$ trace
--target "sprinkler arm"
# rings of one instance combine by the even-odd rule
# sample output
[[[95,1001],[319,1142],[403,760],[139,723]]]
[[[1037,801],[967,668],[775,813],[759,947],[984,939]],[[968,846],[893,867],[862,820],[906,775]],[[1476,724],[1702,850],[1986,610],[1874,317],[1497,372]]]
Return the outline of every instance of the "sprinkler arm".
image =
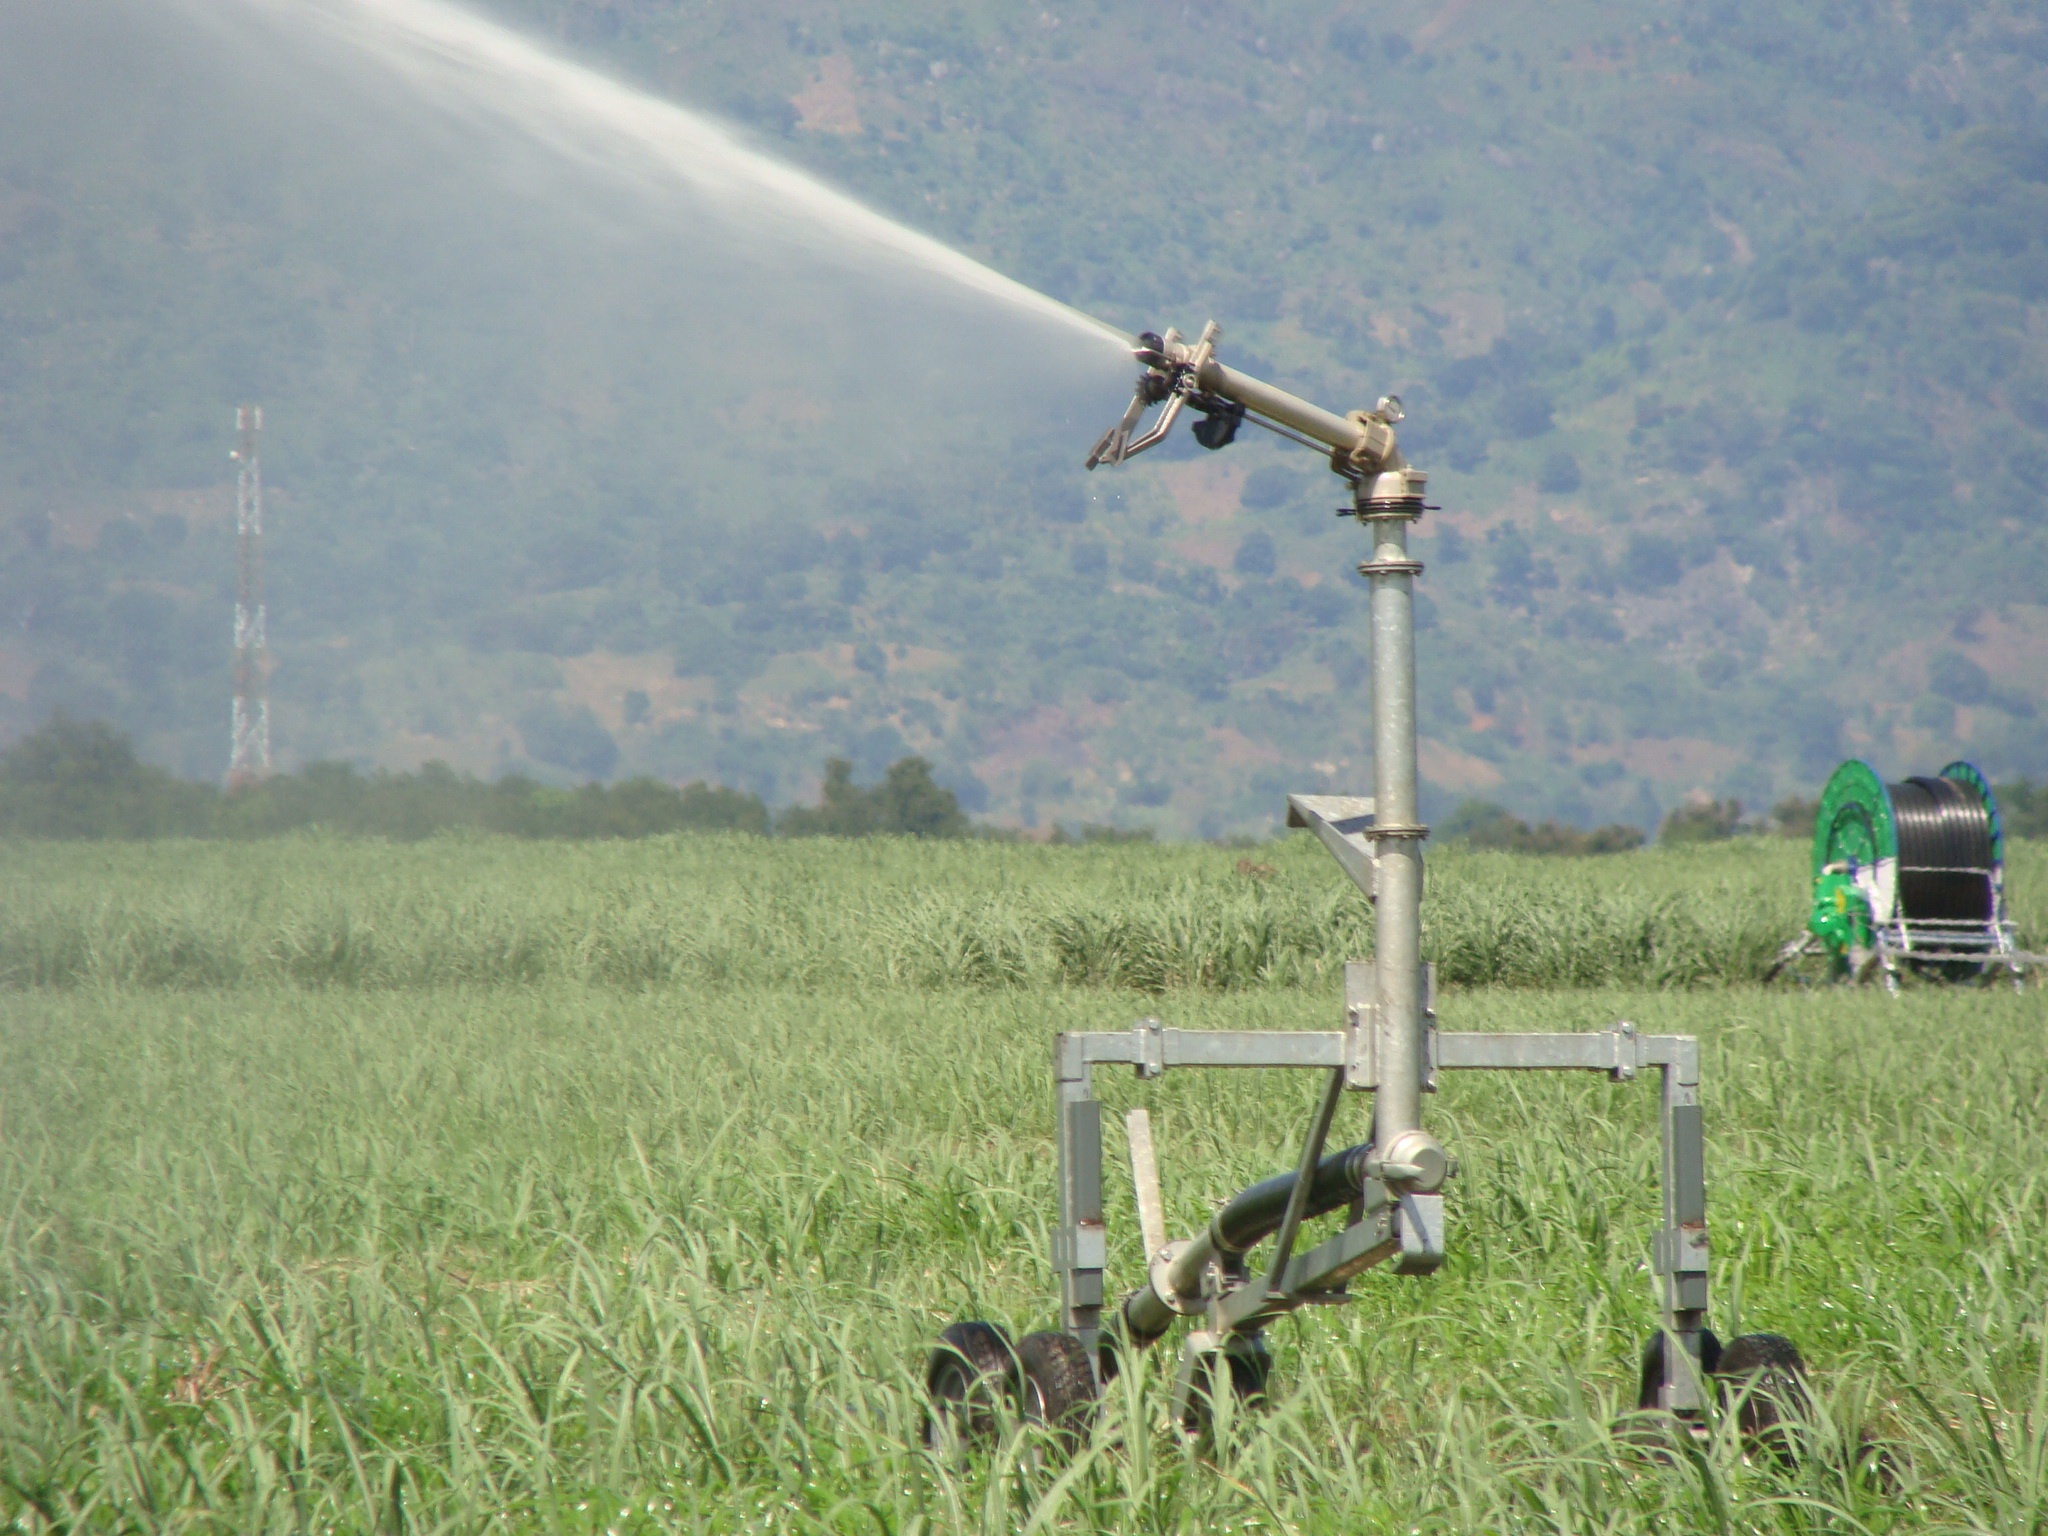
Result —
[[[1398,398],[1384,397],[1374,411],[1338,415],[1217,361],[1214,354],[1222,328],[1212,320],[1192,345],[1174,331],[1142,334],[1133,354],[1143,368],[1130,404],[1119,422],[1100,439],[1086,460],[1086,468],[1119,465],[1166,438],[1182,409],[1189,406],[1213,418],[1247,416],[1283,435],[1330,452],[1333,469],[1351,479],[1405,467],[1392,428],[1402,415]],[[1151,427],[1137,431],[1148,408],[1164,403]],[[1213,446],[1221,447],[1231,439],[1233,422],[1219,432]]]

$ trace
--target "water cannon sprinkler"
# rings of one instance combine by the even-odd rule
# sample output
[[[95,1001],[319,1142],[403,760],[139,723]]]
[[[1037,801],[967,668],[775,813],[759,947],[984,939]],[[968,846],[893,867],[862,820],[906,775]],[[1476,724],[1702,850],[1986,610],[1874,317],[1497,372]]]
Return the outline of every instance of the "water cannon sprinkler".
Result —
[[[1408,551],[1409,528],[1425,513],[1426,473],[1405,461],[1396,438],[1402,403],[1388,394],[1371,409],[1337,414],[1221,363],[1219,326],[1211,320],[1192,344],[1172,329],[1141,334],[1133,354],[1141,369],[1129,406],[1088,455],[1087,468],[1121,465],[1164,440],[1183,411],[1200,414],[1194,434],[1206,448],[1226,447],[1247,420],[1323,455],[1351,492],[1345,515],[1367,532],[1371,553],[1356,569],[1369,585],[1373,794],[1291,794],[1286,824],[1312,831],[1375,909],[1375,954],[1346,964],[1343,1023],[1330,1031],[1180,1029],[1149,1017],[1124,1030],[1061,1033],[1055,1044],[1058,1216],[1050,1244],[1060,1292],[1060,1327],[1016,1340],[984,1320],[951,1324],[927,1365],[933,1439],[971,1440],[998,1426],[1006,1408],[1071,1435],[1080,1431],[1108,1377],[1185,1323],[1169,1421],[1199,1433],[1222,1399],[1263,1397],[1271,1358],[1262,1331],[1275,1319],[1306,1307],[1348,1302],[1351,1282],[1382,1263],[1404,1276],[1427,1277],[1444,1262],[1449,1226],[1445,1195],[1459,1164],[1423,1124],[1422,1105],[1452,1070],[1592,1070],[1620,1084],[1654,1072],[1660,1084],[1662,1220],[1651,1249],[1662,1290],[1662,1326],[1643,1353],[1638,1405],[1698,1432],[1710,1397],[1729,1376],[1742,1376],[1746,1404],[1773,1397],[1791,1418],[1803,1400],[1797,1348],[1777,1335],[1747,1335],[1722,1348],[1706,1325],[1708,1242],[1699,1042],[1691,1036],[1646,1034],[1624,1021],[1592,1034],[1451,1032],[1438,1029],[1433,968],[1420,955],[1424,840],[1417,790],[1414,582],[1424,568]],[[1149,1112],[1135,1107],[1124,1121],[1143,1256],[1142,1281],[1117,1304],[1108,1301],[1101,1106],[1092,1089],[1095,1067],[1128,1066],[1143,1081],[1183,1068],[1301,1069],[1322,1077],[1296,1166],[1222,1201],[1202,1231],[1170,1242]],[[1333,1154],[1325,1150],[1346,1098],[1371,1094],[1371,1135]],[[1307,1223],[1342,1211],[1336,1231],[1308,1246]]]
[[[1167,438],[1183,410],[1191,409],[1206,418],[1194,425],[1194,435],[1205,448],[1220,449],[1234,440],[1238,426],[1247,420],[1328,456],[1332,470],[1350,481],[1406,469],[1392,428],[1405,417],[1398,395],[1383,396],[1372,410],[1338,415],[1221,363],[1215,355],[1222,328],[1211,320],[1191,345],[1175,330],[1141,333],[1133,355],[1142,368],[1126,413],[1097,443],[1085,461],[1087,469],[1119,466]],[[1138,430],[1147,410],[1162,407],[1149,428]]]

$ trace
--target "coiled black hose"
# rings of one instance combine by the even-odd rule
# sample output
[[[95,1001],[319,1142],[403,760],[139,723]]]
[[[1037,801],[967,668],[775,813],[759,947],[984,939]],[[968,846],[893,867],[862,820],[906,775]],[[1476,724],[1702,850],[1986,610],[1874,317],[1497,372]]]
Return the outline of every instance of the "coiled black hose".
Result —
[[[1973,787],[1948,777],[1913,777],[1890,787],[1898,845],[1898,912],[1909,921],[1988,923],[1994,915],[1991,881],[1992,841],[1988,809]]]

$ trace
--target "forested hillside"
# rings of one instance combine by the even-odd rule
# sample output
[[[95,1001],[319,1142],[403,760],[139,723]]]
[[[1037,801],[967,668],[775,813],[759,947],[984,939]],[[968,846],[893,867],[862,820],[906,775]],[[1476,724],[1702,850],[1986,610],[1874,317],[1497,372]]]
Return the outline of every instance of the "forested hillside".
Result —
[[[508,170],[409,122],[403,86],[236,63],[238,0],[153,8],[86,0],[56,19],[0,21],[0,740],[17,738],[55,707],[116,722],[179,771],[216,772],[225,756],[233,405],[265,401],[280,756],[581,776],[720,780],[781,803],[814,796],[827,757],[850,756],[862,778],[915,751],[978,813],[1219,833],[1270,825],[1284,790],[1362,785],[1369,775],[1357,534],[1330,516],[1337,484],[1306,454],[1263,439],[1207,455],[1188,440],[1113,477],[1078,465],[1128,389],[1115,364],[960,317],[937,343],[918,296],[851,303],[799,275],[733,287],[729,234],[701,220],[622,234],[574,186],[514,208]],[[1433,815],[1475,795],[1527,816],[1647,824],[1693,789],[1765,806],[1855,752],[1902,772],[1971,754],[1999,778],[2048,768],[2048,24],[2021,3],[1407,4],[686,4],[676,0],[500,0],[492,14],[616,75],[739,124],[756,143],[1034,287],[1128,329],[1223,321],[1225,358],[1343,409],[1398,390],[1437,504],[1421,531],[1425,762]]]

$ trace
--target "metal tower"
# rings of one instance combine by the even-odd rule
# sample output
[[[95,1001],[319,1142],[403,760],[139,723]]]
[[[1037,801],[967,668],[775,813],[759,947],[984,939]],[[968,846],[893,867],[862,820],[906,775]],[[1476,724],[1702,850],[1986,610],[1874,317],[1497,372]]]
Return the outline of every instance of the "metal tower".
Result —
[[[238,407],[239,445],[233,455],[239,466],[237,493],[237,586],[234,622],[234,673],[228,782],[230,789],[255,782],[270,774],[271,764],[267,682],[266,614],[264,604],[262,486],[258,439],[263,424],[260,406]]]

